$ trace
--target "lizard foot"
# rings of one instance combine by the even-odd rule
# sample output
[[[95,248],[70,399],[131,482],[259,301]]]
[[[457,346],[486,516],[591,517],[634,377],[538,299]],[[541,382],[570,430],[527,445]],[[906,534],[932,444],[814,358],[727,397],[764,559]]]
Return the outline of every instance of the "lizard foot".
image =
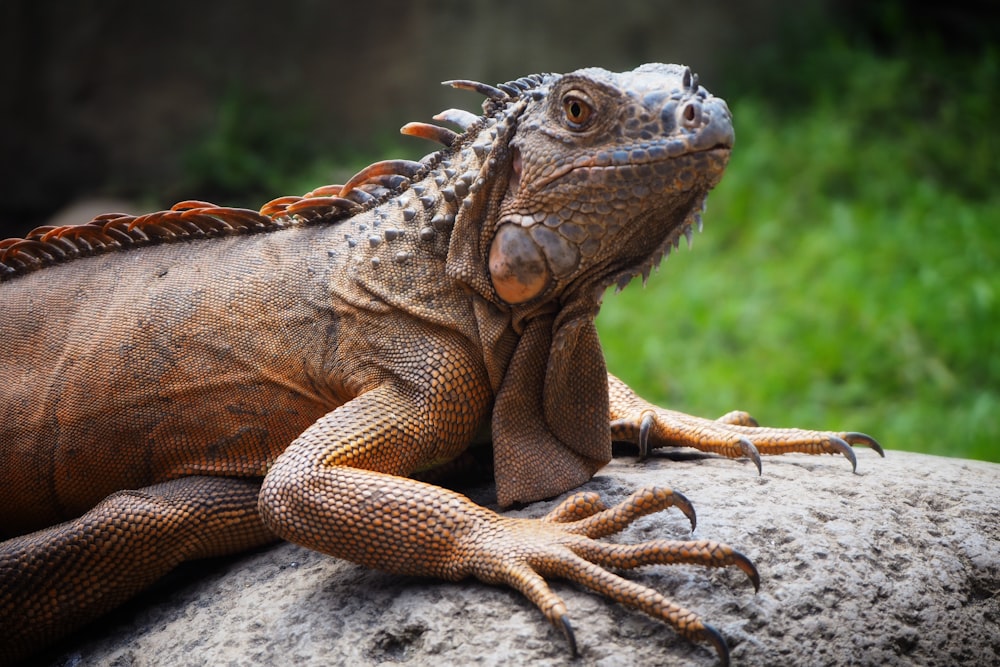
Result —
[[[573,655],[577,653],[575,638],[565,604],[548,586],[545,577],[556,577],[571,581],[667,623],[687,639],[712,645],[724,665],[728,664],[729,654],[726,643],[718,631],[703,622],[695,613],[676,604],[656,591],[612,573],[608,569],[630,569],[646,565],[686,563],[712,567],[736,566],[746,574],[756,589],[760,586],[758,571],[750,560],[727,545],[707,540],[676,541],[654,540],[637,544],[615,544],[599,542],[596,538],[619,532],[639,517],[676,506],[695,524],[695,515],[690,503],[683,495],[663,487],[639,490],[617,506],[607,508],[594,493],[575,493],[541,520],[500,517],[483,528],[487,534],[470,535],[471,543],[480,545],[479,556],[468,570],[483,581],[510,585],[527,596],[566,637]],[[491,554],[482,554],[481,546],[489,544]]]
[[[618,378],[609,374],[609,396],[611,408],[611,432],[613,440],[633,443],[638,445],[640,460],[646,458],[652,449],[667,447],[688,447],[732,458],[749,458],[761,472],[761,455],[777,455],[794,452],[813,454],[834,454],[846,457],[856,472],[857,462],[852,445],[867,446],[884,458],[884,451],[875,439],[863,433],[760,427],[755,419],[745,412],[733,411],[715,420],[700,418],[680,412],[663,409],[642,399]]]
[[[658,408],[642,410],[638,416],[613,420],[611,424],[612,439],[631,442],[638,444],[640,460],[646,458],[652,449],[673,446],[684,446],[733,458],[749,458],[761,473],[761,455],[777,455],[795,452],[811,454],[838,454],[848,459],[856,472],[857,461],[852,445],[868,446],[884,458],[884,450],[872,436],[856,432],[833,432],[786,428],[761,428],[748,413],[736,411],[728,413],[716,421]]]

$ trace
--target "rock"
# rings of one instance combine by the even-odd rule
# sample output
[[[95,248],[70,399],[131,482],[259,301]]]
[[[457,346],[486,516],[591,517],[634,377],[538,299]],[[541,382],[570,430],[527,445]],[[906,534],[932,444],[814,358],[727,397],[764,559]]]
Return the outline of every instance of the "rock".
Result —
[[[701,614],[728,639],[734,664],[829,665],[905,665],[999,664],[1000,653],[1000,465],[890,451],[885,460],[860,449],[857,475],[843,459],[794,455],[765,459],[762,477],[748,463],[676,453],[639,464],[628,458],[616,460],[585,486],[616,502],[641,485],[668,485],[687,494],[699,512],[696,537],[726,541],[752,558],[759,568],[763,584],[758,595],[738,570],[708,570],[692,566],[650,567],[627,575]],[[569,606],[582,657],[572,662],[563,638],[519,593],[470,581],[454,584],[372,572],[286,543],[244,557],[191,564],[165,583],[48,654],[48,664],[160,665],[367,664],[449,665],[600,665],[717,664],[711,649],[683,640],[664,624],[563,582],[553,585]],[[689,538],[687,520],[672,509],[638,522],[620,538],[630,542],[659,537]],[[541,516],[555,503],[546,501],[513,513],[524,516]]]

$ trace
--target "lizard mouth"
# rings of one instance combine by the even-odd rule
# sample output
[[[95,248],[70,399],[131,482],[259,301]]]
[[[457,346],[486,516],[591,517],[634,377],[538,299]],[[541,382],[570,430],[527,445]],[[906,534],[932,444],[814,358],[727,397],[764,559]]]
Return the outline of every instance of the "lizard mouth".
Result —
[[[630,171],[640,171],[646,168],[661,176],[669,176],[671,172],[683,170],[689,162],[713,158],[719,162],[718,173],[720,177],[733,147],[720,142],[708,148],[692,150],[686,143],[679,140],[662,142],[635,145],[629,148],[612,151],[601,151],[597,153],[582,156],[573,161],[557,165],[552,171],[535,180],[539,189],[543,189],[574,173],[626,173]],[[518,182],[520,180],[520,170],[516,169]]]
[[[591,189],[598,180],[608,187],[595,189],[604,196],[581,201],[580,205],[538,215],[515,212],[504,213],[489,246],[489,272],[496,294],[507,304],[526,303],[545,293],[555,280],[570,280],[580,267],[593,260],[611,237],[628,227],[620,209],[645,214],[671,201],[670,209],[678,206],[677,194],[704,199],[705,194],[721,177],[730,153],[730,147],[723,145],[677,155],[658,156],[654,151],[646,151],[655,159],[625,160],[618,156],[607,157],[602,153],[559,167],[547,177],[548,184],[579,174],[577,187]],[[690,244],[691,227],[701,228],[700,213],[692,211],[677,223],[673,215],[664,215],[661,224],[655,224],[655,250],[650,254],[647,238],[639,247],[631,240],[623,258],[625,266],[636,265],[623,274],[616,271],[613,280],[641,274],[645,276],[684,235]],[[515,193],[520,181],[520,155],[515,152],[511,188]]]

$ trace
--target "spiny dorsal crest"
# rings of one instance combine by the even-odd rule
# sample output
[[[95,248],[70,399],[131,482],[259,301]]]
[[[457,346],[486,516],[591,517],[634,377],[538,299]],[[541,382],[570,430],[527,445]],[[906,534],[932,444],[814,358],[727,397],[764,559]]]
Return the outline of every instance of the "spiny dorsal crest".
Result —
[[[527,95],[539,95],[537,88],[547,75],[531,75],[496,86],[465,80],[448,81],[444,84],[486,95],[483,116],[449,108],[433,118],[460,127],[461,133],[432,124],[416,122],[404,125],[400,133],[433,141],[445,147],[418,160],[386,160],[369,165],[343,184],[326,185],[299,196],[283,196],[266,203],[259,211],[219,206],[208,202],[191,200],[177,203],[168,210],[137,216],[121,213],[103,213],[84,225],[45,226],[34,229],[23,238],[0,239],[0,282],[49,266],[103,253],[171,242],[272,231],[294,225],[334,222],[371,208],[397,195],[419,180],[466,141],[474,138],[485,123],[509,104]]]

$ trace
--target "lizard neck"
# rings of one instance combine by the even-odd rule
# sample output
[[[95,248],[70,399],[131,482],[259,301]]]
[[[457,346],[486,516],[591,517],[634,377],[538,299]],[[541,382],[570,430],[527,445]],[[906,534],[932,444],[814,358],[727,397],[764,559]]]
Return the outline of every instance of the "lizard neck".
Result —
[[[393,197],[336,224],[330,231],[329,260],[341,267],[332,273],[331,294],[355,308],[390,316],[409,317],[455,331],[481,348],[491,379],[497,387],[515,346],[516,336],[511,327],[510,310],[497,298],[488,276],[482,240],[492,238],[495,216],[508,181],[504,154],[506,137],[514,130],[512,118],[484,118],[477,132],[466,133],[453,147],[432,159],[425,174]]]

